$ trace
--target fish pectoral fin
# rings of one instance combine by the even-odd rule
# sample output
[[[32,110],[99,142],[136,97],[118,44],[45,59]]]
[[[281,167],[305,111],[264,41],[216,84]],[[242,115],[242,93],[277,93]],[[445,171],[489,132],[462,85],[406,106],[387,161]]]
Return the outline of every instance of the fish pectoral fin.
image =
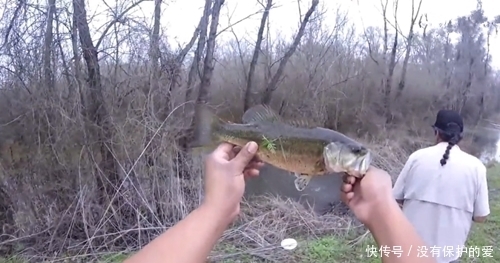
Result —
[[[307,186],[312,178],[312,176],[311,175],[301,174],[295,173],[296,178],[294,181],[295,186],[298,191],[303,191]]]

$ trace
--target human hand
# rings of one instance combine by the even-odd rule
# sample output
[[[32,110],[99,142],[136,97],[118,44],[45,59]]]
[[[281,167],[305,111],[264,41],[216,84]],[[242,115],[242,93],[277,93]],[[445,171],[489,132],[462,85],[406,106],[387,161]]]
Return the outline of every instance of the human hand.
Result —
[[[240,204],[245,188],[245,177],[254,177],[259,175],[259,169],[265,164],[255,156],[259,146],[254,142],[250,142],[242,148],[228,143],[221,143],[205,160],[205,204],[217,210],[223,217],[228,219],[232,222],[239,213],[240,209]]]
[[[375,220],[374,216],[379,210],[396,203],[392,195],[392,187],[391,178],[388,173],[383,170],[374,167],[370,167],[364,177],[360,179],[350,176],[346,174],[343,179],[343,183],[341,187],[341,200],[348,205],[358,219],[365,225],[370,223],[370,219]]]

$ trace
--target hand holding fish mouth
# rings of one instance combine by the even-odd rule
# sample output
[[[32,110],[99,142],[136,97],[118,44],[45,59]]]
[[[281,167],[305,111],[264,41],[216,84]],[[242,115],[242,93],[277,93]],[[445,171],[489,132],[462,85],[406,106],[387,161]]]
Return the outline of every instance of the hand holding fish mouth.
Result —
[[[391,178],[386,171],[371,166],[368,170],[365,176],[361,179],[346,174],[343,178],[343,183],[341,187],[341,198],[344,203],[348,205],[358,219],[364,224],[368,224],[375,219],[378,211],[384,209],[392,202],[396,204],[392,194],[392,187]]]
[[[228,143],[222,143],[205,159],[205,199],[204,204],[211,206],[219,211],[223,217],[228,219],[232,222],[239,213],[240,209],[240,204],[245,188],[245,177],[254,177],[259,175],[259,169],[263,166],[263,162],[256,158],[256,153],[258,149],[258,145],[254,142],[250,142],[241,148]]]

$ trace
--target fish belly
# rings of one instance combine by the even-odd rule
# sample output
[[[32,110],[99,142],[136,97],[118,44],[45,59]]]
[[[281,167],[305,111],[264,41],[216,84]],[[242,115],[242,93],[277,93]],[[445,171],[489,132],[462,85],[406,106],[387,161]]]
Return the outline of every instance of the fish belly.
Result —
[[[323,160],[323,155],[319,152],[316,154],[310,152],[292,153],[276,149],[274,152],[264,148],[259,148],[258,157],[264,162],[283,170],[295,173],[318,176],[316,175],[324,175],[326,172],[325,164]],[[229,143],[243,147],[247,143],[251,140],[248,139],[238,138],[230,136],[219,135],[218,139]]]
[[[261,151],[259,154],[259,158],[263,161],[276,167],[280,169],[295,173],[311,175],[321,175],[325,174],[325,169],[324,163],[322,158],[314,158],[314,156],[284,154],[277,151],[276,153],[272,153],[268,151]]]

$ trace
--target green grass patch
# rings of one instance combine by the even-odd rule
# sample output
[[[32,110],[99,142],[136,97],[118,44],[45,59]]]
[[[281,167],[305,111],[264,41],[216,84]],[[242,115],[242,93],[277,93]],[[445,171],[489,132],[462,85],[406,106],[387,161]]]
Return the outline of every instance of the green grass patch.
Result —
[[[480,224],[474,224],[468,239],[466,246],[467,248],[474,247],[478,247],[480,251],[479,256],[463,256],[461,262],[474,262],[487,263],[500,262],[500,247],[495,244],[500,244],[500,165],[488,169],[488,186],[490,190],[490,208],[491,212],[486,223]],[[370,257],[367,248],[372,245],[376,245],[370,233],[364,241],[352,247],[348,245],[349,240],[345,239],[337,239],[334,237],[323,237],[319,239],[308,242],[301,250],[300,262],[369,262],[381,262],[380,258]],[[490,246],[493,248],[492,257],[483,257],[483,252],[486,246]]]
[[[101,260],[99,260],[99,263],[119,263],[125,261],[129,256],[129,255],[121,253],[117,254],[112,254],[101,258]]]
[[[366,249],[373,246],[377,246],[370,233],[362,239],[352,243],[355,239],[348,237],[340,238],[332,236],[327,236],[307,242],[299,251],[296,262],[316,262],[320,263],[335,262],[364,262],[369,263],[380,262],[380,258],[373,256],[369,256]]]
[[[467,243],[467,247],[478,246],[481,250],[480,257],[464,257],[463,262],[479,262],[483,263],[498,262],[500,261],[500,247],[496,244],[500,244],[500,165],[496,165],[488,170],[488,186],[490,190],[490,208],[491,212],[486,222],[482,224],[474,224]],[[487,246],[492,246],[493,250],[491,254],[492,257],[482,257],[482,250]]]
[[[0,259],[0,263],[24,263],[24,260],[14,258],[11,258],[7,259]]]

